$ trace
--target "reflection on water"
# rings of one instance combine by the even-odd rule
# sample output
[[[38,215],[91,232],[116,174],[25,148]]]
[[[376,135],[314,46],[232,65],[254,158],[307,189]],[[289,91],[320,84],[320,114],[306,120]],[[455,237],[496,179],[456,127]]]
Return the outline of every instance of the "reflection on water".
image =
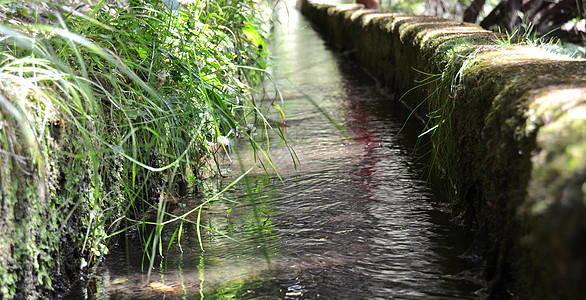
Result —
[[[406,113],[391,102],[392,93],[380,89],[360,70],[327,49],[323,41],[295,11],[289,10],[276,28],[271,48],[273,67],[271,71],[285,98],[283,104],[287,125],[284,129],[289,143],[295,151],[300,163],[297,171],[283,142],[271,146],[271,153],[283,182],[273,175],[265,176],[255,169],[212,205],[203,208],[201,218],[206,229],[201,230],[204,252],[199,248],[197,227],[189,222],[165,226],[161,248],[163,259],[156,262],[150,282],[146,282],[146,261],[141,243],[131,233],[100,267],[96,281],[98,297],[114,299],[160,299],[222,299],[226,298],[259,299],[471,299],[479,287],[462,276],[470,266],[460,257],[470,240],[463,230],[451,223],[445,206],[435,201],[428,183],[424,180],[423,167],[413,150],[416,141],[409,136],[416,136],[420,129],[408,127],[399,135]],[[307,100],[304,93],[320,105],[354,140],[347,140]],[[188,211],[202,201],[200,196],[194,196],[172,205],[171,212],[177,215]],[[228,184],[229,180],[208,182],[208,193],[212,194]],[[244,165],[250,165],[251,155],[245,146],[237,151]],[[279,120],[278,111],[271,111],[272,117]],[[226,168],[241,170],[235,163]],[[240,173],[232,171],[231,176],[238,177]]]

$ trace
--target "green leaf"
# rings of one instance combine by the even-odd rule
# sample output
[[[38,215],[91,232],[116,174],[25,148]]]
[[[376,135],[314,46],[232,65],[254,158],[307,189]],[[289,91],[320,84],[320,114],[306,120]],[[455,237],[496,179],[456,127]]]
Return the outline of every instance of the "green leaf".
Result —
[[[136,50],[138,53],[141,59],[145,59],[149,56],[147,56],[147,51],[140,47],[137,47]]]
[[[259,50],[265,50],[266,48],[265,43],[263,39],[254,26],[250,25],[247,25],[242,28],[242,30],[244,34],[251,44],[252,44],[257,47],[263,47]]]

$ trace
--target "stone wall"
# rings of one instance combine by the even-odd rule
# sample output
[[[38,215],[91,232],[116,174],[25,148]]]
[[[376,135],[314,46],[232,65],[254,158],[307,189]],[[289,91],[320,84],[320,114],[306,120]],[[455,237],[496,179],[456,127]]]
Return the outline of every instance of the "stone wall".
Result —
[[[494,42],[507,39],[472,24],[424,16],[413,16],[367,10],[356,4],[333,5],[316,3],[310,0],[300,0],[300,8],[336,47],[346,50],[355,49],[355,59],[372,73],[394,89],[404,102],[422,116],[431,117],[428,125],[434,141],[433,163],[438,169],[437,175],[453,205],[453,212],[479,233],[471,250],[484,258],[486,268],[482,276],[494,298],[544,299],[579,299],[586,295],[586,224],[586,61],[557,56],[536,47]]]

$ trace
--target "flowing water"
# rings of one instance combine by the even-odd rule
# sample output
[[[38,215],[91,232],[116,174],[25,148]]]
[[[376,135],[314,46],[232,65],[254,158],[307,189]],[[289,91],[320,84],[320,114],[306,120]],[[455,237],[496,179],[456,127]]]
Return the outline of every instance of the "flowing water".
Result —
[[[165,226],[162,247],[164,257],[155,263],[151,278],[147,282],[148,263],[143,254],[143,246],[131,232],[100,266],[90,288],[83,289],[76,297],[123,299],[334,299],[474,299],[480,286],[468,279],[471,265],[461,257],[470,242],[469,233],[451,222],[447,205],[438,201],[425,177],[423,154],[414,150],[421,128],[412,124],[400,131],[408,115],[401,106],[392,102],[393,94],[381,88],[366,74],[344,58],[344,54],[329,50],[324,41],[295,10],[281,10],[281,23],[277,24],[271,44],[271,73],[285,100],[276,100],[286,113],[286,125],[282,128],[299,161],[294,163],[285,143],[272,138],[271,155],[283,181],[273,173],[268,177],[257,167],[221,196],[219,202],[203,208],[200,220],[209,229],[201,229],[203,253],[197,238],[198,232],[195,225],[184,222],[180,239],[168,244],[179,224]],[[251,165],[252,154],[244,143],[231,153],[233,163],[224,165],[228,178],[209,183],[208,195],[225,187]],[[171,206],[171,213],[182,214],[203,201],[198,194]],[[347,139],[307,98],[318,104],[352,139]],[[268,115],[280,120],[277,110],[273,109]],[[196,213],[189,218],[196,221]]]

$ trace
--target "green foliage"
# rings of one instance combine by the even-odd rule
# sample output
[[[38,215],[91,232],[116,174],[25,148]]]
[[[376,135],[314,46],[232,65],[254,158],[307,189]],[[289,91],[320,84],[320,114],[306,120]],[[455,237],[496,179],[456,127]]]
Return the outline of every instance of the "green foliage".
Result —
[[[202,168],[214,174],[214,169],[209,163],[222,147],[220,140],[245,138],[270,161],[262,143],[246,132],[250,125],[265,122],[257,102],[250,92],[262,78],[267,56],[263,37],[266,33],[252,1],[196,1],[184,6],[165,7],[157,1],[131,1],[130,7],[110,6],[101,1],[85,13],[41,1],[49,10],[42,12],[32,9],[28,2],[3,1],[1,5],[9,14],[8,22],[0,26],[0,148],[2,206],[0,226],[3,233],[0,237],[0,291],[5,299],[20,294],[37,295],[39,286],[51,289],[51,279],[73,246],[76,250],[68,260],[69,268],[78,268],[82,261],[91,264],[107,253],[109,238],[126,228],[147,222],[149,211],[157,211],[157,233],[165,224],[182,219],[169,216],[165,211],[166,197],[185,193],[178,186],[197,184]],[[152,244],[153,254],[161,237],[155,234]],[[257,127],[272,130],[270,123]]]
[[[433,149],[430,154],[429,169],[429,178],[434,180],[434,185],[445,199],[449,200],[452,206],[456,204],[457,199],[455,194],[459,190],[458,183],[453,181],[455,169],[454,163],[457,159],[453,156],[456,152],[452,124],[454,120],[452,114],[456,104],[453,100],[458,86],[466,69],[470,66],[479,49],[474,46],[475,38],[466,38],[462,39],[456,39],[443,45],[440,49],[442,55],[440,61],[436,62],[440,72],[436,73],[428,73],[417,70],[424,78],[415,86],[405,93],[402,98],[414,90],[423,88],[427,91],[427,96],[419,102],[408,117],[409,120],[420,107],[426,107],[426,121],[424,130],[418,137],[430,136],[433,145]]]
[[[512,32],[499,33],[495,38],[495,43],[501,47],[510,47],[515,44],[520,45],[525,45],[539,48],[553,54],[577,59],[586,57],[586,50],[582,47],[569,43],[565,43],[555,37],[549,37],[549,34],[556,30],[554,30],[544,35],[540,35],[533,24],[529,22],[523,22],[518,26],[516,26]]]

